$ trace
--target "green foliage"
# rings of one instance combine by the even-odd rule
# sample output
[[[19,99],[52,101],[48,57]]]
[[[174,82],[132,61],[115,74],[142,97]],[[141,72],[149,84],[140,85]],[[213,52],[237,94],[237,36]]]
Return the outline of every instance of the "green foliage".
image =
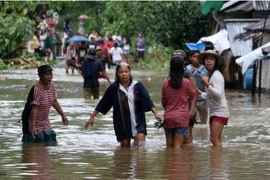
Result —
[[[18,56],[18,51],[13,51],[13,50],[22,48],[23,45],[24,47],[25,40],[31,36],[33,32],[34,26],[34,22],[27,18],[28,17],[23,17],[14,13],[12,16],[9,16],[3,17],[3,14],[0,14],[0,45],[1,43],[0,50],[0,57],[3,58],[10,58]]]
[[[0,70],[8,69],[8,65],[6,65],[1,59],[0,61]]]
[[[183,43],[188,42],[196,42],[201,37],[205,35],[205,28],[201,22],[205,18],[201,14],[200,9],[201,3],[196,1],[190,2],[181,1],[161,2],[160,1],[144,2],[135,1],[129,2],[117,2],[111,1],[106,3],[105,9],[102,15],[103,19],[102,32],[109,31],[113,32],[118,29],[122,35],[136,36],[141,30],[147,38],[147,39],[156,43],[160,43],[167,47],[171,46],[176,49],[179,48],[184,48]]]
[[[78,16],[82,15],[83,14],[89,16],[89,19],[84,20],[85,25],[85,29],[89,34],[91,31],[91,29],[96,28],[100,31],[101,21],[101,17],[99,16],[98,9],[102,10],[105,3],[106,2],[92,1],[82,1],[78,2],[72,2],[66,7],[59,11],[60,15],[59,25],[57,26],[57,30],[59,31],[63,31],[63,27],[65,16],[69,15],[71,19],[71,22],[70,27],[75,34],[78,30],[79,24]]]
[[[148,69],[152,70],[159,69],[167,69],[170,61],[171,54],[173,50],[171,47],[164,47],[164,46],[160,44],[156,45],[156,44],[148,48],[145,55],[145,59],[142,64],[141,68],[144,69]]]
[[[34,22],[25,16],[29,10],[34,10],[35,6],[36,5],[32,2],[22,2],[18,3],[12,2],[8,2],[4,1],[6,2],[1,2],[0,6],[1,10],[0,17],[0,44],[1,42],[0,51],[0,58],[11,58],[16,57],[20,55],[21,51],[25,46],[25,41],[32,35],[34,27]]]
[[[1,2],[0,6],[1,10],[2,13],[7,14],[18,14],[25,15],[28,11],[32,11],[35,10],[36,6],[36,3],[29,1],[22,1],[18,3],[19,2],[3,1],[5,2]]]
[[[156,40],[157,42],[161,43],[165,46],[172,46],[176,49],[180,48],[184,48],[183,43],[188,42],[197,42],[199,38],[205,35],[206,33],[204,25],[199,22],[205,18],[201,14],[200,9],[201,3],[196,1],[192,2],[184,1],[186,2],[178,1],[174,2],[158,2],[149,4],[149,14],[151,14],[150,18],[151,18],[150,22],[154,22],[152,30],[152,38]]]
[[[146,38],[147,46],[146,60],[141,67],[150,69],[163,68],[166,64],[164,60],[169,58],[172,49],[184,48],[184,42],[196,42],[201,37],[206,35],[206,26],[200,22],[209,17],[202,16],[200,11],[201,3],[198,1],[169,1],[165,2],[157,1],[123,1],[119,2],[113,1],[93,1],[89,2],[77,2],[66,8],[61,11],[60,25],[62,25],[65,17],[68,13],[72,18],[71,29],[76,33],[78,29],[78,22],[77,17],[82,14],[88,15],[90,18],[85,21],[85,29],[89,34],[92,28],[97,28],[103,36],[107,30],[113,34],[117,29],[121,35],[130,36],[132,41],[132,48],[135,49],[135,42],[138,32],[143,32]]]
[[[43,4],[52,9],[47,12],[51,14],[53,9],[57,10],[61,10],[62,7],[67,7],[71,2],[35,2],[29,1],[19,2],[13,2],[5,1],[0,3],[0,10],[1,8],[0,17],[0,44],[1,42],[0,51],[0,58],[13,58],[21,55],[23,47],[24,48],[27,41],[32,39],[33,34],[35,27],[34,28],[35,22],[27,17],[27,13],[35,11],[38,5]]]
[[[50,16],[56,11],[60,14],[60,18],[57,30],[63,31],[63,21],[68,13],[71,18],[71,28],[76,33],[78,29],[79,22],[77,17],[82,14],[88,15],[90,18],[85,20],[85,29],[89,34],[92,28],[96,28],[103,36],[106,31],[110,31],[112,34],[118,29],[120,34],[130,36],[134,42],[139,31],[143,32],[146,38],[147,46],[146,61],[150,61],[146,64],[144,63],[142,67],[153,69],[157,66],[164,67],[165,61],[169,56],[172,49],[184,48],[183,42],[196,42],[200,37],[205,36],[206,29],[204,25],[200,22],[206,18],[201,15],[200,8],[201,5],[199,1],[194,1],[190,2],[186,1],[123,1],[119,2],[113,1],[45,1],[35,2],[31,1],[17,2],[5,1],[0,3],[0,41],[2,46],[0,48],[0,57],[4,58],[8,58],[19,55],[20,51],[15,52],[11,51],[23,45],[25,41],[32,38],[34,27],[34,22],[25,16],[28,12],[36,10],[38,5],[46,9],[46,13]],[[135,49],[135,43],[133,43],[133,49]]]

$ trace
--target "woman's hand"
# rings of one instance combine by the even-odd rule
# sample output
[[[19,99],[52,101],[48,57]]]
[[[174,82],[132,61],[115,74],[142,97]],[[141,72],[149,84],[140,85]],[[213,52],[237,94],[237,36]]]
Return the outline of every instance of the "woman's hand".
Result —
[[[155,113],[154,115],[156,120],[161,121],[162,120],[158,113]]]
[[[202,93],[202,91],[197,88],[196,87],[196,91],[198,95],[198,97],[201,97]]]
[[[194,72],[196,69],[193,67],[190,69],[191,73],[195,73]]]
[[[209,86],[208,79],[209,78],[201,75],[200,76],[201,81],[208,89]]]
[[[90,118],[85,125],[85,129],[88,129],[89,125],[93,126],[94,122],[94,118],[92,117],[91,117]]]
[[[191,108],[189,112],[190,118],[191,119],[195,117],[195,109],[193,107],[192,110]]]
[[[35,124],[32,124],[31,127],[30,132],[32,137],[35,138],[36,133],[36,129]]]
[[[62,117],[62,124],[64,125],[68,125],[69,123],[69,122],[66,116],[64,114]]]

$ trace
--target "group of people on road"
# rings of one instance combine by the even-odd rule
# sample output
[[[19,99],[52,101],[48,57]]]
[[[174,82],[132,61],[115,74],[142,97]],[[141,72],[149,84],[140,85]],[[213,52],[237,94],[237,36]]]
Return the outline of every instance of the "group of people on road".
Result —
[[[84,41],[72,41],[73,33],[69,28],[64,35],[64,44],[63,53],[66,60],[66,72],[68,73],[69,68],[72,67],[72,73],[74,73],[74,69],[75,65],[81,66],[83,60],[86,56],[88,51],[92,49],[96,49],[97,47],[101,48],[102,52],[103,52],[104,58],[101,59],[105,69],[107,64],[109,69],[114,66],[118,63],[123,61],[129,64],[131,63],[130,61],[131,49],[132,45],[131,40],[129,36],[121,36],[119,31],[115,31],[115,34],[111,36],[109,31],[106,32],[104,37],[101,36],[99,32],[94,28],[89,36],[87,33],[81,34],[76,34],[76,36],[82,36],[89,39]],[[144,58],[145,47],[146,43],[145,39],[141,31],[136,39],[136,49],[137,55],[135,59],[139,65]],[[70,56],[71,52],[75,55]]]
[[[48,17],[45,15],[39,16],[41,15],[35,14],[33,18],[35,19],[36,24],[32,41],[33,41],[32,47],[35,53],[36,53],[41,57],[45,57],[45,61],[49,62],[50,61],[55,59],[55,56],[60,56],[61,54],[62,41],[59,33],[54,31],[57,25],[59,20],[59,16],[57,12],[54,12],[52,16]]]
[[[130,147],[132,138],[134,141],[134,145],[140,146],[144,144],[147,133],[147,129],[145,113],[151,110],[157,122],[162,122],[165,133],[166,141],[166,145],[171,147],[180,148],[186,143],[192,143],[192,128],[196,122],[206,123],[209,115],[210,119],[210,140],[214,146],[222,146],[222,132],[224,125],[228,125],[229,111],[225,96],[224,79],[219,69],[220,66],[223,62],[223,58],[214,50],[208,50],[204,52],[194,51],[189,52],[188,56],[192,64],[186,67],[184,62],[188,60],[186,54],[183,50],[177,50],[173,52],[170,62],[169,76],[162,82],[161,98],[161,102],[164,109],[164,116],[160,116],[155,107],[147,90],[142,83],[134,78],[131,73],[131,68],[129,64],[125,62],[121,62],[116,65],[115,77],[115,81],[112,83],[107,79],[110,84],[85,125],[86,129],[95,122],[95,116],[100,113],[105,114],[113,107],[113,122],[117,141],[121,143],[121,147]],[[57,100],[54,85],[52,81],[52,68],[46,64],[38,68],[38,72],[40,79],[38,83],[34,85],[29,94],[27,103],[25,108],[29,114],[23,116],[24,129],[26,129],[22,141],[27,142],[39,141],[40,137],[51,136],[51,126],[47,116],[52,105],[62,117],[63,124],[67,125],[68,121],[61,108]],[[88,60],[82,64],[82,75],[86,78],[93,75],[88,71],[96,65],[100,71],[104,71],[101,61],[92,62],[93,55],[98,50],[96,47],[95,51],[90,50],[88,53]],[[96,82],[85,82],[85,88],[90,83],[98,83]],[[96,92],[92,91],[95,97],[99,97]],[[45,142],[48,140],[40,138]],[[208,107],[210,113],[208,116]],[[47,139],[51,141],[52,137]],[[97,76],[98,70],[95,74]]]

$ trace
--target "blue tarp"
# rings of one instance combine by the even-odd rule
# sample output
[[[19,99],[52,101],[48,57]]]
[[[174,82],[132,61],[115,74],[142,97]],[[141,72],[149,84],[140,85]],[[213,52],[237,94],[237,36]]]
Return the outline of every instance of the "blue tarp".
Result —
[[[200,51],[205,49],[205,44],[203,43],[185,43],[185,44],[189,50],[199,50]]]

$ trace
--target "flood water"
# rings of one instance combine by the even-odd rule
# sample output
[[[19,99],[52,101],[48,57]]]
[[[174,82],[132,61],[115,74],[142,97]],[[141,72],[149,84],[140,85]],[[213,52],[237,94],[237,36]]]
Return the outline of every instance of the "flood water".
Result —
[[[165,137],[162,129],[158,130],[152,127],[155,120],[151,112],[147,113],[147,120],[148,132],[145,147],[139,148],[121,149],[115,137],[112,124],[112,111],[105,115],[97,115],[94,126],[84,131],[84,125],[89,117],[89,113],[93,111],[98,101],[91,100],[86,102],[83,98],[82,85],[83,81],[81,75],[66,75],[64,68],[54,68],[54,80],[57,89],[58,99],[70,122],[69,126],[61,126],[61,117],[52,109],[50,115],[52,126],[57,134],[58,145],[48,146],[32,144],[24,145],[21,142],[22,133],[19,121],[30,87],[38,80],[36,70],[20,70],[0,71],[0,175],[0,179],[111,179],[234,179],[270,179],[270,124],[269,120],[270,110],[270,94],[262,94],[260,100],[257,96],[252,97],[250,92],[239,90],[225,90],[231,114],[229,121],[223,132],[223,148],[213,148],[209,139],[209,125],[195,125],[194,132],[194,141],[192,145],[186,145],[180,151],[165,147]],[[167,74],[159,72],[152,72],[132,71],[133,76],[144,83],[150,94],[160,114],[163,115],[160,98],[162,80]],[[102,80],[101,85],[101,96],[108,85],[108,83]],[[111,80],[115,79],[113,73],[109,73]]]

